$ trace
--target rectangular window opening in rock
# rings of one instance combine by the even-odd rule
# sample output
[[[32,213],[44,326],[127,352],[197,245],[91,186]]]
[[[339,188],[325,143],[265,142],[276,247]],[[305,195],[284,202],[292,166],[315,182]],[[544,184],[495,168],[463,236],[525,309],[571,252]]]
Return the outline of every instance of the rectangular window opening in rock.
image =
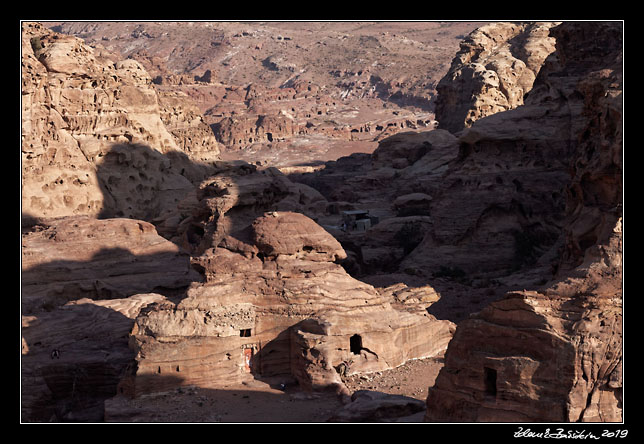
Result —
[[[485,367],[484,368],[484,373],[485,393],[487,396],[491,396],[496,397],[497,393],[497,370]]]

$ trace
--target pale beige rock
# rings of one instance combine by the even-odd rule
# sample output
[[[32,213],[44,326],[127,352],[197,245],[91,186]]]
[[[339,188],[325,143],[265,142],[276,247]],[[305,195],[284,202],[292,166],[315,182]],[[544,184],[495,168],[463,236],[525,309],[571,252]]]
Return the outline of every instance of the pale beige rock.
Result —
[[[139,62],[132,60],[117,60],[103,55],[103,49],[95,50],[77,38],[53,32],[36,23],[24,22],[22,28],[22,210],[25,215],[40,218],[88,214],[95,216],[107,212],[141,218],[141,214],[132,214],[132,204],[125,202],[118,196],[112,196],[107,188],[114,185],[113,181],[121,178],[104,175],[102,164],[116,147],[142,147],[156,154],[174,153],[196,161],[215,158],[219,151],[218,145],[191,108],[178,102],[162,104],[148,74]],[[142,161],[136,164],[137,172],[126,180],[134,181],[130,187],[145,186],[151,175],[160,182],[156,169]],[[191,168],[177,164],[174,174],[181,175],[180,170]],[[137,210],[148,214],[156,209],[149,206]]]
[[[161,119],[168,130],[173,136],[181,151],[186,153],[192,161],[207,162],[219,160],[220,147],[211,128],[207,125],[202,114],[198,108],[186,94],[181,92],[158,91],[158,97]]]
[[[522,105],[524,96],[529,92],[539,71],[547,56],[554,51],[555,40],[548,33],[550,28],[559,24],[558,22],[539,22],[535,23],[492,23],[484,25],[470,33],[461,44],[461,48],[453,60],[449,71],[437,86],[436,118],[439,123],[438,127],[456,133],[470,126],[478,119]]]

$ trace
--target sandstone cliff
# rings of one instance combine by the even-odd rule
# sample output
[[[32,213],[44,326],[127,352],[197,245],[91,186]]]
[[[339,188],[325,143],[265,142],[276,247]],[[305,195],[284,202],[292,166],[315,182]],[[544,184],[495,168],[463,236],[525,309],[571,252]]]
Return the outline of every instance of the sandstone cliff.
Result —
[[[564,218],[561,223],[563,249],[558,258],[554,279],[537,291],[514,291],[459,325],[446,355],[446,363],[427,399],[427,421],[532,421],[559,422],[590,421],[622,421],[622,166],[622,29],[620,23],[565,23],[551,30],[557,42],[556,51],[547,61],[522,110],[515,111],[530,114],[552,100],[563,100],[568,121],[562,142],[568,145],[568,166],[570,174],[564,189],[566,197]],[[474,132],[505,118],[502,114],[476,122],[471,128]],[[533,121],[542,127],[553,116],[551,107]],[[489,138],[487,144],[499,144],[500,140]]]
[[[23,323],[23,418],[27,421],[100,421],[106,399],[116,395],[135,396],[195,384],[209,388],[256,377],[278,376],[297,379],[304,389],[346,392],[337,366],[351,359],[351,372],[368,372],[396,366],[410,359],[442,354],[453,331],[451,322],[435,320],[425,309],[439,298],[430,287],[405,298],[405,289],[397,289],[396,298],[350,277],[337,262],[346,254],[334,238],[302,212],[314,217],[327,211],[325,197],[305,185],[293,183],[275,168],[263,169],[241,162],[198,163],[204,153],[197,112],[180,104],[180,95],[155,92],[146,80],[130,89],[150,96],[146,114],[131,108],[121,109],[124,139],[108,145],[96,144],[96,166],[78,150],[102,204],[92,213],[72,216],[52,201],[47,210],[28,207],[29,214],[40,219],[24,226],[22,297]],[[157,132],[149,137],[125,137],[133,124],[144,136],[148,128],[128,119],[134,114],[166,132],[165,146],[155,147]],[[32,163],[25,162],[23,197],[33,197],[39,178],[33,175]],[[80,49],[67,55],[69,64],[77,63],[76,54],[92,53],[74,38],[62,38]],[[78,100],[58,105],[60,115],[68,115],[85,102]],[[24,138],[50,143],[37,129],[31,128]],[[54,157],[80,144],[48,146]],[[26,83],[25,90],[51,93],[47,86]],[[137,62],[126,61],[125,66],[147,79]],[[71,142],[80,136],[61,127],[56,129]],[[75,80],[72,73],[59,73],[61,83]],[[187,135],[183,145],[173,142],[172,134]],[[66,159],[48,166],[58,172]],[[319,347],[314,334],[333,348]],[[23,153],[39,154],[34,142],[32,152],[23,147]],[[128,86],[128,81],[122,79],[114,85]],[[102,115],[90,107],[87,115]],[[61,197],[78,195],[69,189]],[[92,126],[83,137],[91,140]],[[39,40],[49,46],[46,35]]]
[[[123,196],[113,196],[109,188],[116,182],[130,182],[130,188],[145,187],[149,177],[139,177],[157,169],[148,164],[146,173],[140,171],[146,163],[146,157],[139,157],[136,162],[137,173],[126,177],[119,175],[101,175],[100,170],[113,157],[118,157],[120,163],[131,161],[128,146],[148,146],[152,158],[160,158],[156,154],[177,153],[173,172],[165,171],[167,177],[156,177],[165,191],[185,192],[190,182],[181,176],[180,156],[197,161],[215,159],[220,149],[209,128],[185,101],[157,94],[145,69],[135,60],[116,60],[114,55],[86,45],[80,39],[53,32],[36,23],[24,22],[22,32],[22,183],[23,190],[22,209],[25,214],[35,217],[59,217],[73,215],[96,215],[107,213],[143,217],[133,212],[153,211],[150,205],[126,203]],[[123,147],[129,153],[114,154],[115,147]]]
[[[295,379],[303,390],[329,390],[348,395],[340,374],[377,371],[398,366],[410,359],[433,356],[443,351],[453,331],[452,322],[435,320],[425,309],[438,298],[431,288],[416,292],[415,297],[403,303],[349,276],[343,268],[334,262],[346,257],[344,250],[332,236],[303,214],[286,211],[274,211],[258,217],[251,212],[251,200],[266,199],[267,193],[235,201],[239,207],[225,205],[229,196],[212,193],[208,207],[220,209],[219,216],[210,220],[203,230],[193,261],[205,277],[206,283],[192,286],[179,304],[165,302],[151,306],[140,314],[133,329],[131,346],[136,353],[136,363],[131,374],[120,385],[126,395],[135,397],[184,385],[215,387],[228,383],[245,381],[252,375],[261,378],[276,376]]]
[[[460,49],[454,58],[448,73],[441,80],[436,87],[438,93],[435,109],[440,128],[455,133],[469,126],[475,121],[488,115],[515,108],[523,104],[523,98],[530,90],[545,58],[554,50],[554,40],[548,33],[550,28],[559,24],[555,22],[543,23],[491,23],[478,28],[468,35],[461,43]]]
[[[542,25],[501,25],[501,48],[510,40],[517,73],[540,72],[523,101],[478,119],[457,136],[445,130],[398,134],[382,141],[373,155],[358,154],[327,164],[325,169],[295,183],[275,168],[212,161],[211,137],[195,109],[184,104],[182,95],[155,89],[142,66],[133,60],[111,61],[111,54],[25,23],[23,55],[23,211],[43,219],[23,231],[22,346],[22,417],[29,421],[99,421],[107,398],[137,396],[193,385],[209,387],[256,378],[292,378],[305,390],[330,390],[347,395],[344,375],[384,370],[414,358],[440,355],[448,346],[444,367],[427,399],[426,421],[620,421],[622,397],[622,205],[621,35],[620,23],[565,23],[551,28],[546,41],[556,40],[556,50],[544,62],[538,41],[512,35],[521,28],[531,36],[545,32]],[[336,227],[339,209],[369,208],[380,223],[363,232],[343,232]],[[456,310],[458,300],[481,296],[478,315]],[[495,49],[488,65],[499,67],[506,50]],[[266,122],[262,127],[281,132],[280,122]],[[503,87],[516,92],[528,84]]]
[[[446,364],[428,398],[427,421],[616,421],[621,417],[621,251],[622,159],[621,24],[588,22],[549,26],[546,42],[556,41],[556,50],[541,62],[536,79],[522,102],[474,121],[456,135],[441,129],[425,133],[400,133],[382,141],[372,155],[355,155],[327,163],[321,171],[292,177],[319,190],[334,205],[368,210],[382,221],[365,232],[337,234],[349,256],[345,267],[365,281],[386,285],[393,280],[430,284],[441,293],[441,299],[428,310],[460,323],[447,351]],[[497,29],[545,31],[543,25],[502,25]],[[503,44],[477,50],[482,54],[507,53]],[[462,307],[469,299],[469,312]],[[452,74],[442,83],[448,85]]]

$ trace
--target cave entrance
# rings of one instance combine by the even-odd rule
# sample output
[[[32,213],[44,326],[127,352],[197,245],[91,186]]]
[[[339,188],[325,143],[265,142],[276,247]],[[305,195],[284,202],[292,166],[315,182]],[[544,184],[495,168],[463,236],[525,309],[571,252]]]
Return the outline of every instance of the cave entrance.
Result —
[[[269,142],[272,142],[273,141],[273,137],[272,133],[268,132],[269,133],[266,133],[267,138]]]
[[[359,334],[354,334],[350,339],[350,350],[352,354],[359,355],[361,350],[363,349],[362,342],[362,338]]]
[[[497,370],[485,367],[484,368],[484,375],[485,393],[486,395],[496,397],[497,391]]]

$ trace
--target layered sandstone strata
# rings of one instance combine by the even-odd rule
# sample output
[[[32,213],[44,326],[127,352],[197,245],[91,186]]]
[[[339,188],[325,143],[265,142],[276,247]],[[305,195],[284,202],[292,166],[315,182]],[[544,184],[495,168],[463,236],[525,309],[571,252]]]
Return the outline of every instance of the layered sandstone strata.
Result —
[[[236,242],[224,238],[220,246],[206,251],[195,260],[203,270],[207,282],[192,287],[178,305],[166,302],[151,306],[141,313],[132,332],[132,346],[136,353],[136,369],[120,384],[125,393],[134,396],[184,385],[211,387],[247,379],[252,373],[258,377],[294,377],[305,390],[331,390],[347,394],[337,367],[343,364],[349,372],[370,372],[395,367],[410,359],[432,356],[444,350],[454,328],[449,321],[438,321],[425,311],[434,298],[417,299],[415,303],[396,303],[370,286],[352,278],[334,261],[346,257],[341,245],[322,228],[302,214],[276,210],[255,219],[246,227],[236,232]]]
[[[21,397],[21,419],[25,422],[102,422],[104,417],[104,401],[117,395],[117,385],[124,375],[134,356],[128,345],[128,336],[139,310],[151,303],[166,300],[161,294],[136,294],[126,298],[103,300],[84,298],[72,301],[49,311],[22,316]]]
[[[557,50],[545,67],[520,113],[531,114],[556,97],[565,102],[568,120],[562,142],[568,144],[569,178],[565,186],[565,217],[561,223],[561,253],[555,262],[556,278],[536,291],[515,291],[487,307],[472,319],[460,324],[446,355],[446,363],[427,399],[427,421],[485,421],[606,422],[622,420],[622,181],[622,24],[610,23],[565,23],[551,30],[557,41]],[[471,129],[483,128],[504,117],[500,114],[477,122]],[[552,117],[552,109],[532,121],[542,128]],[[489,138],[488,143],[500,145],[502,140]]]
[[[286,138],[290,138],[299,133],[299,124],[294,121],[293,117],[283,113],[277,112],[273,115],[259,114],[261,115],[251,114],[240,117],[227,117],[223,119],[214,126],[214,131],[219,141],[227,147],[234,148],[248,146],[254,143],[261,142],[271,142]]]
[[[408,212],[429,218],[415,229],[421,241],[408,245],[403,255],[395,252],[397,270],[413,270],[436,277],[449,271],[474,277],[498,277],[536,266],[541,269],[534,281],[550,277],[557,266],[557,257],[562,247],[571,164],[585,158],[576,151],[581,140],[591,141],[598,125],[609,125],[617,111],[610,109],[604,113],[612,118],[591,123],[589,110],[583,111],[588,93],[580,92],[594,87],[579,75],[557,76],[557,58],[553,56],[541,71],[554,70],[552,77],[542,72],[543,81],[537,82],[522,106],[486,117],[465,130],[458,137],[445,130],[415,133],[404,132],[383,140],[371,156],[355,155],[328,163],[318,172],[291,177],[317,189],[331,202],[348,202],[356,207],[381,212],[387,225],[396,226],[392,216],[398,216],[400,226]],[[378,243],[382,229],[377,226],[364,234],[348,236],[347,242],[359,246],[347,248],[360,254],[364,271],[369,269],[358,249]],[[413,204],[409,196],[427,196],[418,204]],[[405,250],[405,245],[386,242],[391,247]],[[620,170],[613,167],[615,171],[609,180],[615,183],[615,175]],[[584,180],[590,178],[590,170],[586,170]],[[379,189],[378,198],[374,196],[373,189]],[[589,232],[588,245],[594,242]],[[603,75],[599,69],[595,77]]]
[[[84,216],[60,220],[26,230],[22,237],[22,305],[24,313],[35,313],[61,305],[69,301],[85,297],[100,299],[115,299],[163,288],[181,288],[198,279],[199,275],[191,269],[189,256],[175,245],[158,235],[153,225],[144,221],[128,219],[110,219],[98,220]]]
[[[621,24],[610,23],[566,23],[550,28],[550,38],[557,41],[556,51],[543,62],[537,78],[521,106],[479,119],[456,137],[443,129],[421,134],[402,133],[382,141],[373,155],[356,155],[328,163],[323,170],[297,178],[319,190],[331,203],[381,212],[381,223],[363,233],[339,235],[358,271],[377,280],[376,272],[438,284],[448,278],[447,290],[458,282],[475,284],[461,288],[472,295],[483,285],[490,285],[488,297],[498,300],[472,319],[462,321],[447,352],[446,365],[429,397],[427,419],[433,421],[612,421],[621,417],[621,251],[622,157]],[[415,236],[400,236],[400,242],[380,242],[391,228],[404,221],[398,205],[411,196],[427,195],[419,208],[429,216],[417,227],[418,242],[410,242],[405,254],[403,240],[411,241]],[[376,244],[381,245],[380,256],[389,256],[389,268],[378,267],[368,250]],[[505,300],[493,295],[503,287],[512,290]],[[448,291],[441,300],[462,296]]]
[[[190,266],[189,257],[176,246],[158,235],[152,225],[141,220],[119,219],[99,220],[84,216],[60,220],[26,229],[22,239],[21,305],[22,309],[21,407],[23,421],[102,421],[104,400],[115,395],[117,385],[134,356],[128,345],[129,333],[140,310],[150,303],[167,300],[159,292],[174,294],[201,277]]]
[[[553,29],[558,48],[545,64],[523,106],[478,120],[458,138],[445,131],[398,135],[383,142],[375,156],[357,155],[334,163],[319,176],[320,192],[291,182],[275,169],[260,170],[248,164],[215,165],[216,175],[205,179],[198,170],[182,171],[187,157],[127,142],[104,156],[105,175],[90,184],[103,184],[115,202],[109,207],[114,215],[132,217],[137,213],[157,224],[160,233],[185,247],[204,280],[179,295],[192,278],[187,256],[155,234],[150,224],[123,219],[35,226],[24,238],[26,271],[23,322],[23,412],[35,419],[98,420],[104,399],[117,393],[136,395],[188,385],[213,386],[222,380],[241,381],[250,376],[292,375],[306,389],[330,389],[343,393],[341,374],[387,369],[414,357],[433,356],[446,348],[455,327],[428,314],[439,295],[431,286],[375,288],[350,276],[336,262],[346,256],[346,249],[303,212],[320,221],[332,202],[335,206],[380,205],[388,218],[366,233],[346,236],[360,251],[359,259],[375,267],[387,264],[426,280],[448,273],[528,282],[460,324],[450,344],[445,366],[428,398],[427,421],[612,421],[621,419],[621,228],[621,28],[615,23],[568,23]],[[83,157],[43,136],[22,152],[31,163],[46,143],[52,169],[68,156],[76,173]],[[47,59],[50,71],[30,70],[30,81],[71,77],[54,44]],[[40,120],[26,120],[27,135],[41,134]],[[133,76],[141,70],[128,63],[119,65]],[[71,187],[67,175],[55,183]],[[404,229],[412,220],[417,228],[414,232]],[[25,56],[23,64],[42,63]],[[557,280],[542,286],[554,273]],[[76,55],[87,56],[81,46]]]
[[[622,344],[623,326],[621,274],[621,219],[600,247],[602,259],[598,258],[596,252],[587,252],[585,263],[575,271],[575,277],[562,279],[544,290],[511,292],[502,300],[492,303],[473,318],[460,323],[446,355],[445,364],[427,398],[426,421],[475,422],[622,422]]]

